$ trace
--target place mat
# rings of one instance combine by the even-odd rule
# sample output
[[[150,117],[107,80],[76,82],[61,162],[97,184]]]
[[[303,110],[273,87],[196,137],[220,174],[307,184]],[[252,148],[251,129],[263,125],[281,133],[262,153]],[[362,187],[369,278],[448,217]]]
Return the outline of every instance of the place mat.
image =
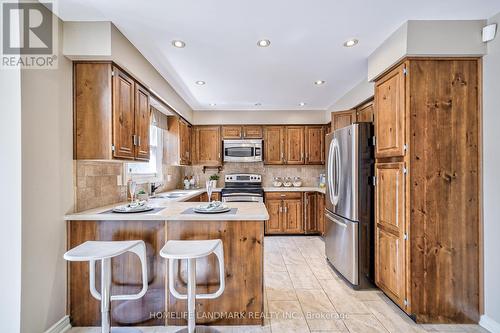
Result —
[[[152,210],[141,212],[134,212],[122,213],[118,213],[113,211],[113,208],[100,213],[98,214],[114,214],[118,215],[137,214],[141,213],[146,214],[151,214],[156,213],[164,209],[166,207],[157,207]]]
[[[227,212],[221,213],[199,213],[195,212],[193,208],[189,208],[180,213],[183,214],[189,214],[208,215],[223,215],[228,214],[235,215],[238,209],[239,208],[231,208],[231,210]]]

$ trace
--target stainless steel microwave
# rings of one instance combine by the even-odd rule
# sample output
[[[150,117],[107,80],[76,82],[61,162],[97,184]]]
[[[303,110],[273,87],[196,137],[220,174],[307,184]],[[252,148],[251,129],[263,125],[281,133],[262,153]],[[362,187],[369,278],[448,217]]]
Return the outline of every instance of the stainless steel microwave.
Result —
[[[223,140],[224,162],[258,162],[262,161],[262,140],[249,139],[247,140]]]

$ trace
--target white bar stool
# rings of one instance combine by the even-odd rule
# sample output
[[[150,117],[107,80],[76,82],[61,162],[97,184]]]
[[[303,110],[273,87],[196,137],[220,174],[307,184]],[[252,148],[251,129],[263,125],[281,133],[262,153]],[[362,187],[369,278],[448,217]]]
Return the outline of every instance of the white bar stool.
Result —
[[[199,332],[216,332],[218,331],[210,327],[200,327],[196,330],[196,318],[195,299],[214,299],[220,296],[223,292],[225,288],[224,255],[223,248],[223,242],[219,239],[213,240],[172,240],[167,242],[160,252],[161,256],[168,259],[169,268],[168,277],[169,290],[176,299],[187,299],[188,303],[188,327],[177,332],[186,332],[190,333]],[[209,294],[196,294],[196,259],[210,255],[211,253],[215,254],[218,260],[220,281],[219,289],[215,293]],[[174,288],[174,263],[178,260],[182,260],[187,258],[188,266],[187,264],[188,271],[187,294],[181,294]]]
[[[144,296],[148,288],[146,253],[145,243],[141,240],[134,240],[130,241],[88,241],[66,252],[63,257],[69,261],[89,261],[89,270],[90,292],[93,297],[101,301],[101,333],[107,333],[111,332],[110,317],[110,302],[117,300],[135,300]],[[131,252],[137,255],[141,261],[142,277],[142,289],[139,293],[130,295],[111,295],[111,258],[118,256],[127,252]],[[101,260],[101,294],[95,289],[95,262]],[[140,330],[129,328],[113,328],[113,332],[141,332]]]

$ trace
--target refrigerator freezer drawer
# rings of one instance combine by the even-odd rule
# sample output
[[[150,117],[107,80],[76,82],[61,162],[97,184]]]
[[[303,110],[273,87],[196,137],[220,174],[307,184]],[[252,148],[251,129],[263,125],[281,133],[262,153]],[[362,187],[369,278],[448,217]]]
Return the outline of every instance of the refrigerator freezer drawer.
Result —
[[[358,233],[359,223],[345,219],[330,212],[326,211],[325,214],[326,222],[325,239],[326,255],[328,259],[338,272],[342,274],[348,281],[354,285],[359,285],[358,258]]]

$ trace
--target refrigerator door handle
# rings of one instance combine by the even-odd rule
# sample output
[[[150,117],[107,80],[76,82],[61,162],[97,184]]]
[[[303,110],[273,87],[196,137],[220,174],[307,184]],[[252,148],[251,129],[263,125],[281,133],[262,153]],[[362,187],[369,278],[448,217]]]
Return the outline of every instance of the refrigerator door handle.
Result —
[[[327,213],[324,214],[331,220],[331,221],[344,228],[347,228],[347,224],[344,223],[340,221],[333,216]]]
[[[333,195],[332,198],[332,202],[335,207],[338,203],[339,199],[340,181],[341,167],[340,162],[340,150],[338,140],[334,138],[332,143],[333,149],[334,167],[332,168],[335,172],[332,171],[333,174],[334,184],[332,191]]]
[[[329,155],[328,153],[329,160],[327,174],[328,172],[328,182],[329,196],[330,202],[334,203],[334,196],[333,191],[334,187],[333,182],[334,182],[333,173],[333,161],[334,145],[334,141],[337,139],[333,138],[332,143],[329,148]]]

